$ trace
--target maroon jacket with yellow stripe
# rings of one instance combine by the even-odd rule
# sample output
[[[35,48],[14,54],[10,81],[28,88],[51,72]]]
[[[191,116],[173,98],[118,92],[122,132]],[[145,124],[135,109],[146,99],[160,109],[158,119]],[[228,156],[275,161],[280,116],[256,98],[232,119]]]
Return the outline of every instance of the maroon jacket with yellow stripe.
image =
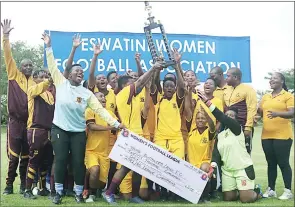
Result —
[[[27,91],[30,86],[35,85],[35,83],[32,78],[33,77],[26,78],[26,76],[17,69],[16,63],[12,56],[9,39],[3,38],[4,62],[5,60],[7,74],[8,78],[8,113],[9,117],[23,122],[26,124],[27,123],[28,115],[28,108]]]

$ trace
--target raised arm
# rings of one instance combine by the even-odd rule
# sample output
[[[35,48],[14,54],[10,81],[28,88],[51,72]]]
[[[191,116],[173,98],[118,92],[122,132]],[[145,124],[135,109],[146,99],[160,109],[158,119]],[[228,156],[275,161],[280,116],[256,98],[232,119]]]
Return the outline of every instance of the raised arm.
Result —
[[[50,73],[54,83],[56,87],[57,87],[65,81],[66,81],[66,79],[63,75],[59,70],[57,67],[56,63],[54,59],[53,51],[51,45],[51,39],[49,35],[45,33],[44,32],[42,40],[43,39],[46,46],[46,53],[48,69]]]
[[[53,82],[52,79],[50,79],[45,81],[44,81],[38,84],[34,85],[29,88],[27,93],[28,99],[29,100],[35,98],[37,96],[38,96],[46,91],[52,83]]]
[[[135,55],[135,58],[137,67],[138,77],[142,76],[144,73],[140,63],[141,59],[141,54],[137,52]]]
[[[111,116],[109,112],[105,109],[97,99],[93,93],[91,93],[90,97],[87,101],[88,105],[88,107],[94,111],[94,113],[98,114],[99,116],[111,126],[117,128],[126,128],[121,124],[116,120],[116,119]]]
[[[17,68],[16,63],[12,56],[11,48],[9,40],[9,36],[12,29],[14,29],[15,28],[11,27],[11,20],[6,19],[5,18],[3,23],[1,23],[3,35],[3,45],[4,57],[4,61],[6,65],[6,69],[8,78],[8,80],[12,80],[16,78],[17,74],[20,73],[18,69]]]
[[[201,106],[201,109],[204,113],[206,117],[208,123],[209,129],[209,140],[211,140],[215,137],[216,131],[216,127],[213,120],[212,119],[207,112],[203,107],[201,104],[200,108]]]
[[[192,120],[193,113],[193,109],[192,100],[193,102],[192,95],[192,89],[189,87],[187,87],[186,94],[185,93],[184,108],[184,115],[187,122],[191,122]]]
[[[180,69],[180,73],[183,78],[184,76],[184,75],[183,71],[181,67],[181,60],[182,54],[178,52],[179,51],[175,48],[174,47],[172,54],[173,52],[175,63],[176,61],[176,64],[174,68],[174,69],[178,68]]]
[[[149,80],[153,74],[154,71],[157,70],[161,70],[163,67],[163,63],[161,62],[156,62],[149,70],[140,77],[139,78],[135,83],[136,92],[135,90],[136,95],[140,93],[142,89],[146,84]]]
[[[160,81],[160,72],[162,71],[158,70],[154,73],[154,78],[155,86],[154,86],[160,94],[161,92],[162,94],[162,87]]]
[[[67,61],[65,70],[63,74],[66,79],[68,79],[68,78],[70,71],[73,61],[76,49],[77,49],[82,42],[83,41],[79,41],[81,40],[81,36],[79,34],[75,34],[73,37],[73,44],[72,49],[68,58],[68,61]]]
[[[150,107],[150,94],[151,80],[146,84],[145,89],[145,98],[144,107],[142,113],[142,117],[145,119],[147,119]]]
[[[95,83],[95,77],[94,72],[95,74],[95,69],[98,57],[98,56],[102,51],[100,47],[100,44],[95,44],[97,45],[93,45],[93,56],[91,62],[89,74],[88,84],[88,88],[92,89],[93,87],[94,89]]]
[[[224,126],[228,128],[236,135],[240,135],[241,131],[241,127],[238,121],[235,120],[227,116],[222,112],[213,104],[211,103],[209,99],[205,98],[207,97],[199,91],[198,92],[199,98],[207,105],[209,109],[217,120],[221,122]]]
[[[185,90],[184,92],[185,88],[184,79],[183,77],[182,70],[180,66],[180,64],[177,64],[175,68],[177,80],[177,94],[179,98],[183,98],[184,96]],[[178,62],[179,62],[181,58],[181,56],[179,52],[174,47],[173,55],[174,53],[175,61]]]

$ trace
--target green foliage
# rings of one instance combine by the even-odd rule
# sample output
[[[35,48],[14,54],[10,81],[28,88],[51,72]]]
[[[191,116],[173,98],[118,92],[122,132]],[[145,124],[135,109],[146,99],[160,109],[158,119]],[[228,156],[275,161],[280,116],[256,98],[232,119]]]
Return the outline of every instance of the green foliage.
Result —
[[[34,70],[43,68],[43,45],[38,45],[40,46],[34,47],[29,45],[25,42],[21,41],[16,41],[18,42],[11,43],[11,48],[13,56],[14,59],[19,69],[20,65],[20,62],[24,59],[29,59],[33,62],[34,68]],[[6,66],[4,60],[4,56],[3,49],[1,49],[1,68],[0,83],[1,105],[1,123],[5,123],[6,122],[7,112],[7,100],[6,96],[7,92],[7,82],[8,82],[6,70]]]
[[[270,72],[269,71],[268,75],[264,78],[269,80],[273,72],[281,72],[285,77],[286,84],[289,90],[289,92],[294,93],[294,68],[290,68],[292,69],[288,69],[282,70],[280,69],[276,71]]]

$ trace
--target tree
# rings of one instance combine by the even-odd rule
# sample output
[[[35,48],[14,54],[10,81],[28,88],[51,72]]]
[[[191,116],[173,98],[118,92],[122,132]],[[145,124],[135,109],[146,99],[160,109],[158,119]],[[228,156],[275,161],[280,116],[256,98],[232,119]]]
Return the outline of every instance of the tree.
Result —
[[[26,59],[30,59],[33,63],[34,66],[34,70],[43,68],[43,45],[39,45],[36,47],[28,45],[26,42],[22,41],[16,41],[18,42],[11,43],[11,48],[13,57],[19,69],[21,60]],[[3,49],[1,49],[1,69],[0,84],[1,106],[1,117],[0,115],[1,123],[6,116],[7,118],[7,84],[8,80],[7,77],[6,66],[4,60],[4,56]]]
[[[276,71],[282,73],[285,77],[285,81],[287,86],[289,90],[289,92],[294,93],[294,68],[290,68],[292,69],[288,69],[282,70],[280,69]],[[269,80],[273,72],[269,72],[268,74],[269,75],[264,78]]]

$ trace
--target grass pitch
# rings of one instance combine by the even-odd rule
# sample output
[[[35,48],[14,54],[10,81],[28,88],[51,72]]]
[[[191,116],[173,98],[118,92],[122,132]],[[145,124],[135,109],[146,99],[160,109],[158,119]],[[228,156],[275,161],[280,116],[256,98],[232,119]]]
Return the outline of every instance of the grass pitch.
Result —
[[[7,161],[8,161],[6,153],[6,128],[2,127],[1,142],[1,206],[56,206],[46,197],[39,197],[35,200],[30,200],[24,199],[22,195],[18,194],[20,181],[19,182],[19,177],[17,177],[14,185],[14,194],[6,196],[2,195],[3,190],[5,187],[5,180],[7,172]],[[267,166],[264,154],[262,149],[261,142],[261,127],[256,127],[254,136],[253,141],[253,145],[252,158],[253,158],[256,175],[256,183],[261,184],[263,190],[267,189]],[[277,199],[273,198],[269,199],[261,199],[255,203],[247,204],[243,204],[240,202],[224,202],[220,200],[214,200],[209,204],[198,204],[198,206],[280,206],[278,207],[287,206],[294,206],[294,200],[285,201],[281,201]],[[61,206],[107,206],[109,205],[102,200],[100,200],[94,203],[77,204],[74,200],[74,198],[64,198]],[[193,206],[194,204],[183,202],[179,203],[165,202],[147,202],[141,206]],[[281,174],[278,167],[278,176],[276,184],[276,190],[279,197],[283,192],[284,186]],[[291,151],[291,156],[290,161],[294,177],[294,146],[293,144]],[[122,201],[118,201],[121,206],[131,206],[128,202]]]

